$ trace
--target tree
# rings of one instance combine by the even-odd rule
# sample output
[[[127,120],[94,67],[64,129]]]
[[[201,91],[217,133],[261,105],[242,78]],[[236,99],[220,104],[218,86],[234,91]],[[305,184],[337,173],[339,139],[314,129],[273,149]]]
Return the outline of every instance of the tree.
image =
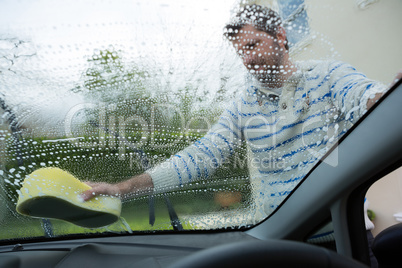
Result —
[[[86,95],[94,100],[106,103],[114,103],[117,101],[123,101],[129,99],[134,99],[143,98],[148,95],[144,86],[144,82],[148,75],[146,71],[142,70],[135,66],[127,68],[123,63],[121,55],[121,51],[117,51],[112,48],[96,51],[88,61],[91,65],[84,74],[84,86],[87,90]]]

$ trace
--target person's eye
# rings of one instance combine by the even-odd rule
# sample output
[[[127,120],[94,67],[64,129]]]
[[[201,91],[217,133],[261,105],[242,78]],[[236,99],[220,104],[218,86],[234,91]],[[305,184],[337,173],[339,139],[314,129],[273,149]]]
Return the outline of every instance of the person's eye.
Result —
[[[255,41],[253,42],[249,44],[248,43],[248,47],[250,50],[255,49],[255,47],[259,44],[257,43],[259,42]]]

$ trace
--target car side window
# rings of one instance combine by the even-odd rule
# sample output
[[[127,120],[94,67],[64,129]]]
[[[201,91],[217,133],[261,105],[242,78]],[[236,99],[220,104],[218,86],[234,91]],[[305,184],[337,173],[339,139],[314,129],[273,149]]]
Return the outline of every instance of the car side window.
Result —
[[[402,221],[402,168],[399,168],[380,179],[371,186],[367,192],[366,197],[368,216],[373,223],[370,227],[374,236],[378,235],[383,230]]]

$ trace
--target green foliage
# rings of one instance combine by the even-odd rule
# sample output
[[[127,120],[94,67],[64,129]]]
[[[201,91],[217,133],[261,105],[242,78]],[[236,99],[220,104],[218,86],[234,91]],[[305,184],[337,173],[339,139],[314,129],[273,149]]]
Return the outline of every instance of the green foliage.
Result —
[[[220,101],[225,93],[223,89],[219,91],[212,107],[207,105],[205,96],[196,95],[198,88],[191,84],[169,91],[150,86],[149,80],[162,79],[148,70],[124,62],[122,51],[117,51],[110,47],[109,49],[98,51],[88,60],[90,67],[83,73],[81,83],[71,91],[84,94],[86,101],[95,104],[91,109],[86,110],[86,119],[72,125],[73,140],[63,140],[72,137],[54,137],[49,132],[49,137],[36,137],[32,134],[23,133],[17,137],[8,137],[4,142],[3,172],[0,179],[5,182],[2,186],[12,207],[16,203],[19,189],[26,175],[41,167],[58,167],[67,171],[84,181],[101,181],[113,183],[125,180],[144,171],[148,168],[158,164],[202,137],[221,113]],[[204,213],[218,209],[212,198],[216,191],[240,191],[246,199],[250,191],[248,182],[242,179],[237,182],[236,178],[247,178],[244,148],[238,148],[233,157],[229,158],[205,184],[172,193],[171,198],[179,213]],[[124,217],[139,230],[151,230],[146,222],[146,208],[140,218]],[[60,223],[61,233],[77,232],[76,231]],[[155,228],[169,229],[166,214],[160,226]],[[35,234],[42,235],[42,228],[37,221]],[[131,203],[138,205],[135,200]]]
[[[110,136],[101,137],[85,136],[78,140],[71,141],[47,142],[45,137],[25,139],[13,142],[23,146],[8,146],[4,170],[16,170],[8,174],[11,183],[7,185],[13,193],[18,187],[18,183],[14,184],[15,180],[22,181],[25,176],[37,169],[43,167],[58,167],[68,171],[82,180],[103,181],[112,183],[121,181],[145,171],[144,161],[148,161],[148,167],[156,165],[200,138],[203,134],[197,133],[190,133],[186,136],[179,132],[164,133],[160,132],[153,132],[154,140],[147,139],[142,147],[136,146],[136,133],[130,133],[131,136],[126,136],[126,144],[119,143],[116,137]],[[237,148],[233,156],[222,165],[211,179],[219,179],[237,176],[247,176],[245,148]],[[174,140],[174,146],[170,145]]]
[[[370,220],[373,221],[375,219],[376,215],[372,210],[367,210],[367,214]]]
[[[144,85],[144,81],[148,75],[146,71],[142,70],[135,66],[130,67],[124,66],[121,55],[121,51],[115,51],[112,47],[109,49],[96,51],[92,57],[88,61],[91,67],[87,69],[83,76],[83,84],[87,91],[85,91],[86,95],[89,99],[108,104],[129,99],[146,98],[146,90]]]
[[[91,65],[83,74],[82,91],[89,102],[99,104],[96,108],[87,111],[88,121],[100,125],[104,122],[117,121],[128,121],[126,128],[133,128],[136,123],[146,124],[153,130],[172,129],[182,132],[184,128],[199,129],[205,129],[213,123],[221,112],[221,108],[215,101],[221,100],[224,93],[223,87],[217,92],[213,107],[205,104],[205,97],[197,96],[197,88],[188,83],[184,88],[176,88],[167,90],[159,87],[163,78],[160,74],[141,68],[134,64],[129,65],[123,62],[123,51],[116,51],[112,46],[105,50],[96,51],[88,61]]]

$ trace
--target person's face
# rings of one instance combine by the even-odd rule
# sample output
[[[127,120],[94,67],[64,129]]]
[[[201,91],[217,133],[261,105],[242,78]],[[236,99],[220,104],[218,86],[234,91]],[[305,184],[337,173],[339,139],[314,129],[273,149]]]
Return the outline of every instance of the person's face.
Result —
[[[243,61],[243,63],[248,70],[254,75],[261,80],[265,79],[279,73],[281,69],[283,69],[284,58],[287,52],[284,43],[286,37],[280,32],[275,37],[263,31],[257,30],[251,25],[245,25],[234,38],[235,38],[232,42],[237,52]]]

